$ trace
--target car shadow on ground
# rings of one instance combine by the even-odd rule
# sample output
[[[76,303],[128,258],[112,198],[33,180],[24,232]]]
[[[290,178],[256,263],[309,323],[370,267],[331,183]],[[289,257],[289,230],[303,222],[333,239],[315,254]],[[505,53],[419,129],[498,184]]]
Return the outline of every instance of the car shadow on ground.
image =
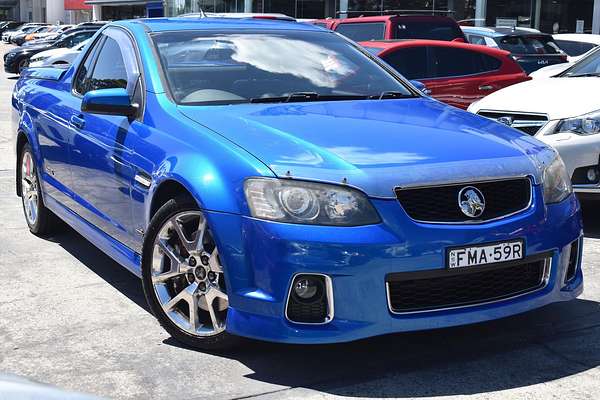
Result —
[[[246,378],[287,387],[306,388],[343,396],[392,398],[466,395],[512,389],[548,382],[594,369],[600,365],[600,344],[598,340],[600,321],[600,304],[594,301],[576,300],[571,302],[556,304],[526,314],[491,322],[454,328],[383,336],[350,343],[330,345],[287,345],[247,341],[239,349],[219,355],[238,361],[253,371]],[[181,347],[180,343],[168,338],[166,344]]]
[[[567,377],[593,369],[600,366],[600,303],[588,300],[575,300],[570,302],[554,304],[532,312],[496,321],[467,326],[422,332],[389,335],[345,344],[303,346],[267,343],[248,340],[239,348],[218,355],[240,362],[253,371],[246,378],[281,386],[306,388],[344,396],[367,397],[421,397],[483,393],[529,386]],[[78,234],[66,227],[63,232],[51,238],[93,272],[148,312],[139,279],[123,268]],[[585,237],[600,238],[600,222],[594,205],[584,204]],[[168,345],[186,348],[171,338],[163,342]]]
[[[93,272],[136,304],[148,312],[150,312],[142,291],[141,280],[127,270],[108,256],[79,234],[69,227],[63,224],[58,233],[47,239],[58,244]]]

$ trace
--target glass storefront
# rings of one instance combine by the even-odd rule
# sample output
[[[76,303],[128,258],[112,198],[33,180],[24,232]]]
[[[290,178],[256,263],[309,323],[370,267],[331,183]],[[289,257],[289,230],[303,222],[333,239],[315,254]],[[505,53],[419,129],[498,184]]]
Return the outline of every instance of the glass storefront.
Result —
[[[476,0],[165,0],[165,14],[171,16],[203,10],[209,12],[248,12],[281,13],[298,18],[314,19],[328,17],[393,14],[412,13],[421,13],[447,15],[466,24],[474,24],[490,26],[514,26],[536,28],[548,33],[577,32],[591,32],[593,8],[594,0],[489,0],[480,2]],[[477,14],[485,16],[485,20],[475,20],[477,3],[488,5]]]
[[[592,20],[594,0],[556,0],[552,1],[543,1],[541,5],[540,24],[540,30],[550,33],[558,33],[577,32],[578,28],[578,22],[579,20],[579,31],[586,33],[592,33]]]
[[[142,18],[146,17],[146,9],[145,5],[135,5],[131,6],[102,6],[102,19],[110,21],[115,20]]]
[[[166,0],[165,15],[174,16],[189,13],[196,13],[201,11],[210,12],[244,12],[244,0]]]
[[[519,0],[498,0],[494,1],[488,0],[486,22],[487,26],[513,25],[521,27],[536,28],[547,33],[563,33],[570,32],[591,33],[594,0],[529,0],[525,1]]]

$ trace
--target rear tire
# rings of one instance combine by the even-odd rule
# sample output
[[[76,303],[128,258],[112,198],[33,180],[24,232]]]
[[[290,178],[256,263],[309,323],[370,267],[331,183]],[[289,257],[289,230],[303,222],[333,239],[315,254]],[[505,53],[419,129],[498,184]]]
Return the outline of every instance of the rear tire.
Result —
[[[19,182],[23,208],[26,220],[30,231],[34,234],[40,236],[48,235],[54,231],[59,219],[49,210],[44,206],[38,170],[32,150],[28,142],[22,149],[19,160],[20,171]]]
[[[217,248],[205,218],[195,202],[188,197],[179,197],[169,201],[159,209],[152,219],[146,234],[142,259],[142,280],[145,297],[153,313],[163,327],[173,338],[193,348],[213,351],[227,349],[238,345],[241,339],[226,332],[226,317],[229,306],[223,270]]]

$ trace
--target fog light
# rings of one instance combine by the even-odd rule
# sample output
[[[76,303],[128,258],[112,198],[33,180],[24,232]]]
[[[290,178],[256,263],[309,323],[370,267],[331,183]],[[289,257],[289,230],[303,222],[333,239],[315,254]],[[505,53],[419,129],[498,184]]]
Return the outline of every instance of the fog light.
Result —
[[[587,179],[591,182],[596,182],[596,181],[598,178],[598,174],[595,168],[589,168],[587,172]]]
[[[294,292],[300,299],[308,300],[316,296],[319,290],[320,283],[313,280],[309,278],[303,278],[298,280],[297,280],[294,286]]]

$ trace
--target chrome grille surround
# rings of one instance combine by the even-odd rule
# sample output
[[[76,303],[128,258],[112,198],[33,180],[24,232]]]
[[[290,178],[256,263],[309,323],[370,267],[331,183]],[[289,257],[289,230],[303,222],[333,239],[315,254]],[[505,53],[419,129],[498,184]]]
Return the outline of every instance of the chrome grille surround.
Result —
[[[536,134],[548,123],[549,119],[548,115],[540,113],[514,112],[509,111],[481,110],[476,113],[481,116],[506,125],[519,130],[531,136]]]

